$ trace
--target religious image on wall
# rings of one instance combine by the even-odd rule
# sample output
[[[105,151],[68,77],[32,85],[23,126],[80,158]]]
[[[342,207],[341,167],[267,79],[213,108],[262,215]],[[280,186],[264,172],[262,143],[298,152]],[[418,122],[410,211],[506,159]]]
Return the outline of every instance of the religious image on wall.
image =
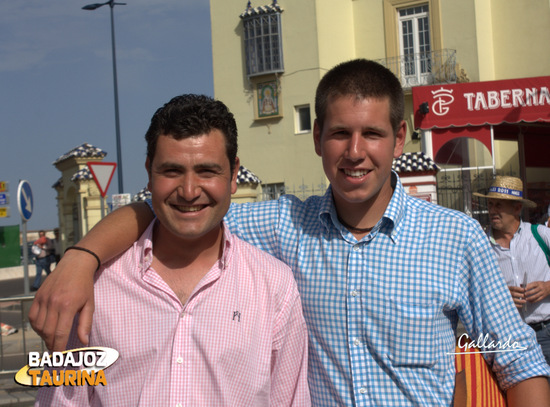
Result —
[[[258,117],[262,118],[266,117],[279,116],[279,103],[277,89],[277,81],[271,81],[269,82],[259,83],[257,86]]]

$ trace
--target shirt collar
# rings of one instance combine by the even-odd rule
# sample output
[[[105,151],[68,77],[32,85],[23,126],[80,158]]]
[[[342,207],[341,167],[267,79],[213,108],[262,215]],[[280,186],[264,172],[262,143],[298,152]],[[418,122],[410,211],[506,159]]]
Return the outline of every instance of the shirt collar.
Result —
[[[154,226],[157,221],[156,217],[150,224],[139,240],[135,243],[135,247],[139,250],[139,269],[142,275],[150,268],[153,260],[153,240],[152,242]],[[222,255],[217,263],[219,269],[223,272],[233,256],[233,249],[234,245],[233,242],[235,237],[229,230],[226,225],[222,222],[223,233],[222,244],[223,244]]]
[[[391,182],[393,190],[392,197],[381,219],[373,230],[381,230],[391,235],[392,239],[396,239],[405,213],[407,195],[398,176],[392,169],[391,176]],[[321,199],[321,203],[319,207],[319,220],[328,231],[332,226],[339,230],[343,231],[344,227],[340,224],[332,195],[332,188],[330,185]]]

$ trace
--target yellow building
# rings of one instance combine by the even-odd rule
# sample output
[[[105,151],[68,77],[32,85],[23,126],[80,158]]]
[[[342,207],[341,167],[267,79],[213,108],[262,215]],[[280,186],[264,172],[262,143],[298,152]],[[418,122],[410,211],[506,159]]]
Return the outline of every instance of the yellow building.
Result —
[[[523,177],[529,187],[528,194],[535,195],[541,206],[550,204],[550,160],[541,164],[540,155],[525,150],[535,143],[541,147],[538,151],[550,152],[550,131],[547,124],[537,123],[536,137],[530,134],[536,126],[527,123],[514,134],[505,138],[494,137],[494,155],[482,142],[461,136],[444,144],[441,156],[432,157],[435,133],[417,128],[414,118],[421,107],[413,105],[413,88],[429,85],[443,85],[544,76],[550,74],[550,53],[546,52],[550,38],[550,3],[546,0],[519,2],[515,0],[423,0],[279,0],[210,0],[213,52],[214,96],[225,102],[235,115],[239,131],[239,157],[262,181],[264,199],[275,197],[283,190],[302,197],[323,192],[326,182],[319,158],[314,153],[312,138],[315,88],[324,73],[338,63],[355,58],[375,59],[387,66],[401,79],[406,95],[406,120],[409,128],[405,152],[423,151],[445,169],[438,174],[439,203],[465,211],[479,212],[480,208],[471,202],[470,192],[484,188],[495,172]]]
[[[101,194],[88,168],[87,162],[100,162],[106,157],[106,152],[88,143],[84,143],[59,157],[53,164],[63,174],[53,186],[57,193],[59,225],[62,251],[67,247],[79,241],[95,224],[101,220]]]

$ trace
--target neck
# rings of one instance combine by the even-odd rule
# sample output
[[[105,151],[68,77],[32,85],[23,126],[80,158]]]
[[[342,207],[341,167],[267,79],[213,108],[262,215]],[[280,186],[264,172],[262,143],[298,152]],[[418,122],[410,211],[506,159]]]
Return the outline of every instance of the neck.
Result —
[[[196,239],[183,239],[175,236],[157,224],[153,233],[153,253],[155,260],[159,261],[165,267],[169,269],[184,269],[190,266],[199,265],[204,265],[210,267],[221,257],[223,249],[223,229],[220,224],[220,227]]]
[[[518,219],[514,223],[509,225],[509,226],[502,229],[496,229],[492,228],[493,237],[501,246],[505,247],[509,247],[509,243],[519,228],[520,224],[520,220]]]
[[[338,219],[343,226],[350,231],[350,232],[359,234],[368,233],[374,228],[374,225],[369,227],[363,228],[355,227],[348,224],[339,216],[338,215]]]
[[[394,191],[389,183],[385,186],[372,197],[369,200],[355,203],[346,201],[333,193],[333,197],[336,210],[340,223],[355,235],[365,235],[371,231],[384,214],[391,199]]]

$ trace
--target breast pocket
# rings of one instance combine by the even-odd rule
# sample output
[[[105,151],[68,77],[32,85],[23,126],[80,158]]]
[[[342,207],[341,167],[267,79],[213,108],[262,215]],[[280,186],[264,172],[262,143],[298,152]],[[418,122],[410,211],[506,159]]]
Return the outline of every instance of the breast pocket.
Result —
[[[435,301],[424,304],[408,303],[394,299],[390,299],[391,311],[389,341],[389,358],[394,366],[400,366],[431,367],[436,364],[436,353],[434,348],[435,340],[435,322],[438,311],[438,307]]]

